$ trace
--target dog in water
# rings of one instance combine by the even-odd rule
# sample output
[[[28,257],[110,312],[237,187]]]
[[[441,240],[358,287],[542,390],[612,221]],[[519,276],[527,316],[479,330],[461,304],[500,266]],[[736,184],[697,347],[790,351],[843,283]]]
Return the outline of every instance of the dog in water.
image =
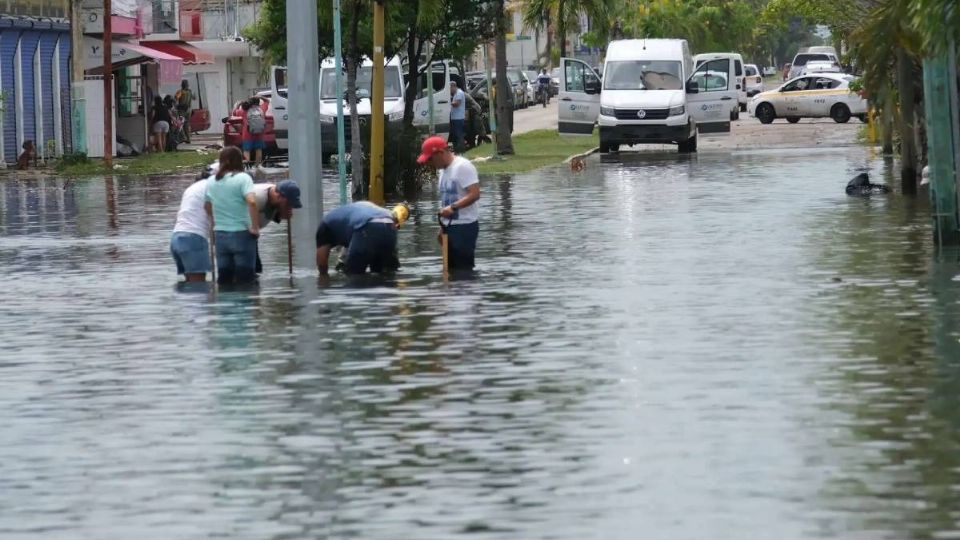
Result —
[[[26,140],[22,146],[23,151],[19,156],[17,160],[17,170],[27,170],[31,160],[35,160],[36,156],[36,149],[33,140]]]
[[[873,194],[886,194],[890,192],[890,189],[884,185],[870,183],[868,173],[861,173],[850,180],[846,187],[846,194],[850,196],[858,196],[862,197],[869,196]]]

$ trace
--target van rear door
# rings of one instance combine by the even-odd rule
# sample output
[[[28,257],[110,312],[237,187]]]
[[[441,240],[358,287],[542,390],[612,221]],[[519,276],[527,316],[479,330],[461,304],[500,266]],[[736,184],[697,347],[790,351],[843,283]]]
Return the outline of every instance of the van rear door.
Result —
[[[424,72],[420,79],[418,98],[414,103],[414,125],[424,129],[429,129],[429,98],[432,85],[433,103],[433,114],[435,134],[444,135],[449,132],[449,118],[451,110],[449,87],[450,81],[450,69],[448,61],[434,61],[429,68],[422,68]]]
[[[738,98],[737,79],[732,58],[724,57],[701,62],[688,82],[687,106],[697,125],[698,132],[705,134],[729,134],[732,109],[738,106]],[[698,89],[697,93],[688,93],[694,82]]]
[[[271,97],[267,115],[272,114],[274,121],[274,131],[276,138],[277,148],[285,150],[289,148],[288,133],[288,128],[289,114],[287,109],[288,101],[287,74],[287,68],[283,66],[271,66],[271,74],[270,78],[271,90]]]
[[[560,134],[581,135],[592,135],[600,110],[600,78],[588,64],[579,60],[568,58],[561,58],[559,90],[558,129]]]

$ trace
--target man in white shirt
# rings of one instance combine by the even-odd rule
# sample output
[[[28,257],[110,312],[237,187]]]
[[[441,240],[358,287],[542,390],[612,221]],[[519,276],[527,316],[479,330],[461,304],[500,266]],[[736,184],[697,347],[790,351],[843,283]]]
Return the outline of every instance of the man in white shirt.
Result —
[[[477,170],[470,161],[453,153],[442,138],[434,136],[423,142],[421,154],[417,161],[420,165],[428,164],[439,171],[439,189],[441,196],[441,223],[445,223],[449,242],[449,270],[469,271],[474,269],[476,245],[479,231],[479,206],[480,190]]]

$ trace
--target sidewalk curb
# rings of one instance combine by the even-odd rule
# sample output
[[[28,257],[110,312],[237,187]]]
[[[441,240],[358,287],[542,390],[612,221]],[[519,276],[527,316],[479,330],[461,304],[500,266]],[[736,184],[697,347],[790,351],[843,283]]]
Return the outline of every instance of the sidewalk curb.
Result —
[[[580,158],[584,158],[598,152],[600,147],[594,147],[594,148],[583,153],[570,156],[563,161],[564,164],[568,164],[575,159]]]

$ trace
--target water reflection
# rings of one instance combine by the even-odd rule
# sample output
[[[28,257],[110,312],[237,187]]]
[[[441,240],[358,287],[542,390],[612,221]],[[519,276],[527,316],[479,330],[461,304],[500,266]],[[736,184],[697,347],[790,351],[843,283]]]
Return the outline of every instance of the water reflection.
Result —
[[[285,230],[268,226],[261,243],[266,272],[253,290],[178,285],[167,245],[180,194],[192,178],[7,181],[0,191],[0,261],[10,277],[0,315],[6,354],[0,362],[0,479],[0,536],[102,537],[373,538],[636,538],[702,538],[705,529],[715,538],[922,538],[957,535],[959,402],[957,256],[933,254],[926,203],[897,196],[853,200],[842,194],[847,179],[865,166],[875,178],[890,174],[889,167],[858,147],[839,150],[752,152],[723,155],[627,154],[591,161],[580,175],[561,167],[512,177],[484,177],[478,279],[445,283],[441,277],[434,192],[412,202],[413,216],[399,234],[403,266],[395,276],[319,281],[311,268],[287,276]],[[326,201],[337,200],[332,178],[325,186]]]

